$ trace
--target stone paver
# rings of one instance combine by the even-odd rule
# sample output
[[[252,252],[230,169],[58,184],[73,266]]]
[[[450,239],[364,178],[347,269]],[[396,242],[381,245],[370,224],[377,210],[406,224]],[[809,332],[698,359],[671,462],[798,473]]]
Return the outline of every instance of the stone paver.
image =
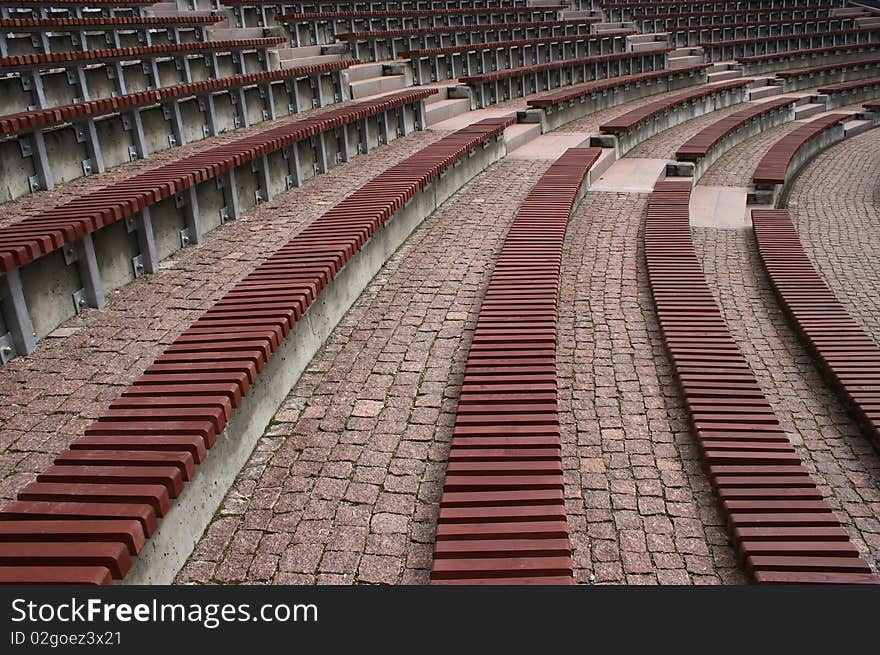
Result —
[[[806,166],[793,185],[789,200],[789,208],[807,254],[833,291],[854,318],[880,343],[880,212],[880,130],[875,129],[851,138],[826,150]]]
[[[278,196],[272,203],[261,205],[248,212],[241,220],[230,222],[207,234],[205,244],[183,250],[163,261],[162,270],[108,294],[108,305],[102,310],[89,309],[61,325],[60,337],[41,340],[35,353],[0,367],[0,502],[9,500],[77,436],[153,361],[160,351],[229,288],[303,227],[374,176],[444,135],[431,131],[412,134],[307,181],[303,187]]]
[[[701,257],[710,287],[720,304],[728,327],[753,371],[772,408],[822,492],[846,528],[853,542],[872,567],[876,569],[880,548],[880,460],[868,440],[848,416],[833,392],[823,381],[809,354],[801,345],[780,309],[761,264],[751,230],[719,230],[697,227],[693,231],[697,253]]]
[[[389,261],[342,320],[289,395],[224,500],[216,517],[178,577],[178,582],[325,583],[424,583],[428,581],[437,509],[466,354],[490,270],[516,209],[550,163],[506,160],[484,172],[435,212]]]
[[[653,584],[744,583],[701,461],[659,334],[642,259],[641,234],[647,194],[589,193],[569,224],[561,282],[558,355],[560,415],[564,445],[565,493],[578,582]]]

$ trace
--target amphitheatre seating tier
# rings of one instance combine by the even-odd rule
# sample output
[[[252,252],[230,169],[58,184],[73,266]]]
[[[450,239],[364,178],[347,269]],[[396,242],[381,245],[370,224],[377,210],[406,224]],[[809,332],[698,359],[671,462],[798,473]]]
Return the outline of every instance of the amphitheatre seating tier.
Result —
[[[843,30],[790,34],[755,38],[739,38],[722,41],[699,43],[708,61],[725,61],[741,57],[772,54],[806,49],[874,43],[880,41],[880,29],[872,27]]]
[[[868,58],[872,55],[880,54],[880,42],[858,44],[805,49],[736,58],[746,73],[753,74],[814,66],[837,63],[853,59]]]
[[[846,405],[854,415],[876,447],[880,448],[880,381],[877,374],[880,369],[880,347],[851,316],[829,288],[804,251],[788,210],[755,210],[751,213],[760,256],[775,291],[784,309],[823,370]]]
[[[876,77],[880,72],[880,57],[869,58],[777,72],[774,76],[782,80],[784,90],[790,91],[830,84],[855,81],[861,81],[865,78]]]
[[[490,72],[479,75],[459,78],[459,82],[475,89],[476,105],[480,108],[502,101],[556,88],[602,79],[658,70],[664,67],[667,50],[655,50],[642,53],[630,52],[567,60],[537,65]]]
[[[770,7],[779,10],[786,9],[809,8],[817,5],[824,6],[834,3],[817,3],[810,0],[773,0],[772,4],[764,0],[717,0],[706,2],[625,2],[597,3],[605,11],[609,21],[620,21],[631,20],[634,15],[643,15],[647,16],[678,13],[687,14],[701,12],[760,10]]]
[[[758,164],[753,175],[753,183],[757,185],[784,185],[804,160],[804,156],[798,156],[805,148],[818,139],[827,138],[820,144],[823,148],[835,141],[843,138],[843,130],[840,124],[852,117],[846,114],[827,114],[804,124],[774,143]],[[832,133],[840,126],[837,134]]]
[[[205,459],[288,335],[297,328],[304,315],[343,269],[393,216],[446,171],[497,136],[514,120],[487,119],[448,135],[379,175],[313,222],[237,284],[175,340],[146,372],[52,465],[21,491],[17,500],[2,511],[4,521],[13,521],[0,546],[0,580],[24,583],[46,579],[35,567],[53,567],[58,579],[83,579],[104,583],[125,577],[146,540],[161,530],[160,521]],[[112,517],[118,523],[88,528],[77,524],[82,520],[99,521]],[[55,541],[72,532],[78,541],[66,543]],[[33,533],[42,532],[41,543],[33,543]]]
[[[201,151],[70,200],[64,204],[0,229],[0,270],[6,273],[5,282],[14,287],[4,296],[16,301],[3,306],[13,325],[9,327],[20,355],[35,349],[35,335],[42,337],[73,313],[59,297],[51,312],[33,314],[30,310],[36,299],[27,297],[28,280],[49,270],[65,282],[61,287],[82,285],[81,305],[101,307],[105,301],[104,279],[110,274],[101,270],[99,258],[115,263],[109,279],[129,281],[144,272],[158,271],[158,261],[180,247],[201,242],[205,232],[257,203],[271,200],[276,192],[301,185],[304,180],[406,133],[425,127],[423,99],[438,92],[434,89],[414,89],[363,101],[295,121]],[[126,272],[118,269],[119,258],[108,258],[91,235],[100,230],[105,249],[131,249],[126,231],[137,232],[137,249]],[[109,228],[123,220],[125,229],[117,234]],[[41,266],[31,267],[27,264],[49,256]],[[123,238],[123,244],[114,241],[113,236]]]
[[[656,184],[649,200],[644,239],[649,282],[662,337],[690,417],[691,426],[735,544],[751,578],[757,583],[877,583],[877,579],[854,546],[790,442],[730,332],[706,280],[692,241],[689,213],[691,181],[662,180]]]
[[[416,83],[481,74],[485,72],[548,63],[555,61],[622,52],[626,49],[626,33],[617,33],[611,36],[600,34],[550,37],[493,42],[482,44],[451,46],[399,52],[399,56],[410,59]]]
[[[588,171],[602,153],[600,148],[573,148],[566,151],[537,182],[518,211],[498,257],[481,306],[465,369],[440,507],[431,578],[434,584],[572,584],[571,548],[567,534],[559,419],[557,411],[555,350],[557,305],[565,234],[570,215],[583,194]]]

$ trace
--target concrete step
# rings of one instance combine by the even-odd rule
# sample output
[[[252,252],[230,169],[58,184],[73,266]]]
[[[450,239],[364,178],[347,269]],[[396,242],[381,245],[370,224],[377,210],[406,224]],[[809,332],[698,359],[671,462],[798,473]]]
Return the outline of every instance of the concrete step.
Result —
[[[264,30],[262,27],[238,28],[222,27],[224,28],[208,28],[206,31],[206,38],[210,41],[242,39],[250,39],[263,38],[264,34]]]
[[[457,99],[446,99],[432,102],[426,105],[426,117],[427,125],[431,126],[464,113],[470,111],[470,101],[464,97]]]
[[[628,37],[628,39],[631,44],[638,43],[653,42],[657,41],[668,42],[668,33],[664,33],[659,33],[634,34]]]
[[[726,61],[724,62],[712,62],[711,66],[707,69],[709,73],[714,72],[719,72],[729,70],[740,69],[742,65],[735,61]]]
[[[356,82],[376,77],[381,77],[383,73],[383,68],[382,63],[370,63],[366,64],[360,64],[349,67],[343,74],[343,80],[348,83]]]
[[[753,78],[749,84],[749,88],[755,88],[765,86],[776,83],[776,78],[772,76],[762,76]]]
[[[447,86],[437,86],[438,93],[427,97],[424,100],[426,107],[432,104],[445,100],[449,98],[448,89],[451,87]]]
[[[782,91],[782,87],[774,85],[766,85],[758,87],[749,90],[749,100],[756,100],[780,94]]]
[[[667,68],[672,69],[684,68],[697,65],[703,63],[703,59],[702,55],[687,55],[689,56],[671,57],[667,58]]]
[[[805,119],[826,111],[826,107],[824,103],[807,103],[795,107],[795,120]]]
[[[665,41],[652,41],[650,42],[646,42],[632,43],[630,49],[633,53],[646,52],[666,49],[669,44]]]
[[[702,56],[704,53],[704,48],[697,46],[691,47],[682,47],[676,48],[670,52],[670,56],[674,57],[696,55]]]
[[[855,19],[856,26],[859,28],[877,27],[880,23],[880,16],[872,16],[868,17],[859,18]]]
[[[293,68],[320,64],[339,61],[343,58],[337,54],[331,55],[322,55],[285,59],[280,60],[280,68]]]
[[[709,83],[721,82],[742,77],[742,70],[730,70],[725,70],[714,72],[709,72],[707,76]]]
[[[541,126],[537,123],[518,123],[506,128],[504,132],[504,136],[508,153],[513,151],[540,136],[541,136]]]
[[[848,137],[864,132],[873,127],[873,121],[854,119],[843,123],[845,136]]]
[[[610,33],[620,31],[636,31],[636,25],[632,22],[617,22],[615,23],[596,23],[592,26],[594,33]]]
[[[288,59],[308,57],[319,56],[323,54],[321,45],[316,45],[312,46],[292,47],[278,48],[274,50],[278,55],[279,59]]]
[[[399,90],[406,88],[406,83],[405,76],[401,75],[386,75],[388,76],[375,77],[357,81],[350,83],[351,95],[352,99],[358,99],[383,93]]]
[[[592,10],[576,10],[566,9],[561,12],[563,19],[580,19],[586,21],[594,21],[598,22],[602,19],[594,14],[593,14]]]
[[[192,16],[207,16],[215,14],[210,10],[192,10],[181,11],[176,2],[159,2],[145,8],[145,16],[175,16],[179,15]]]

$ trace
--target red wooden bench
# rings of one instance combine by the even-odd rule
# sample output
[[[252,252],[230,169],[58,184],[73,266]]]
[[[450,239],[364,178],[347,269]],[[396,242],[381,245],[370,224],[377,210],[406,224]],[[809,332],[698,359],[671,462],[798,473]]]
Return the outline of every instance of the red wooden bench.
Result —
[[[788,211],[784,209],[764,210],[754,209],[751,215],[761,259],[784,309],[844,402],[870,437],[876,447],[880,449],[880,347],[851,316],[829,288],[804,251]]]
[[[729,0],[717,0],[706,2],[635,2],[599,3],[600,7],[604,10],[610,21],[621,21],[631,19],[633,15],[639,13],[647,15],[670,13],[690,13],[706,11],[716,11],[750,9],[750,10],[763,9],[768,6],[765,0],[742,0],[734,3]],[[811,7],[814,3],[810,0],[774,0],[772,7],[777,9],[786,8]]]
[[[440,504],[431,579],[436,584],[572,584],[573,574],[564,500],[561,443],[557,410],[556,319],[562,251],[566,227],[589,170],[601,153],[600,148],[573,148],[566,151],[542,176],[519,209],[497,260],[482,305],[466,365]]]
[[[676,152],[676,159],[680,161],[687,161],[696,162],[707,158],[724,139],[744,127],[757,121],[789,109],[798,101],[794,98],[781,98],[764,102],[756,103],[719,120],[705,128],[682,144]]]
[[[199,318],[80,437],[8,505],[0,513],[0,564],[0,580],[9,583],[61,582],[102,583],[125,577],[135,556],[196,471],[278,347],[331,280],[396,211],[461,158],[502,132],[514,119],[487,119],[442,138],[379,175],[316,220],[250,273]],[[199,161],[215,160],[203,170],[191,170],[188,175],[202,179],[221,163],[213,156]],[[219,147],[242,161],[253,149]],[[262,147],[276,146],[284,138],[277,130]],[[167,188],[192,181],[165,176]],[[153,193],[165,193],[154,182]]]
[[[379,113],[393,107],[414,102],[436,93],[436,89],[419,89],[400,92],[308,117],[189,156],[113,184],[72,200],[60,206],[0,229],[0,271],[10,271],[37,259],[105,226],[120,220],[225,172],[324,131]]]
[[[738,57],[737,61],[748,71],[758,73],[770,71],[777,71],[787,68],[807,68],[811,66],[823,65],[820,60],[828,57],[858,55],[868,55],[880,52],[880,42],[792,50],[744,57]]]
[[[644,237],[649,282],[662,336],[690,416],[692,429],[728,523],[731,535],[753,581],[760,583],[880,583],[859,554],[787,437],[731,334],[709,288],[693,246],[689,216],[690,181],[658,181],[649,200]]]
[[[873,27],[866,27],[843,30],[818,31],[796,34],[790,34],[749,38],[738,38],[712,42],[703,42],[699,44],[703,49],[705,57],[712,61],[722,61],[742,57],[832,46],[871,43],[880,41],[880,29]]]
[[[758,185],[782,185],[794,171],[792,164],[799,152],[803,148],[811,141],[842,122],[852,118],[846,114],[830,114],[818,118],[806,123],[775,142],[760,161],[757,166],[753,175],[753,184]]]
[[[829,96],[829,102],[834,106],[840,106],[854,104],[863,100],[873,98],[880,96],[880,75],[868,78],[824,86],[819,88],[818,92]]]
[[[459,83],[475,87],[477,108],[484,108],[489,104],[546,90],[601,79],[663,69],[668,49],[636,53],[628,52],[564,60],[542,64],[495,71],[475,76],[459,77]]]
[[[669,25],[664,31],[668,33],[671,45],[675,47],[697,46],[743,38],[762,38],[836,31],[843,31],[856,28],[853,17],[826,17],[820,18],[789,20],[773,20],[758,22],[744,22],[713,25],[698,25],[677,27]]]

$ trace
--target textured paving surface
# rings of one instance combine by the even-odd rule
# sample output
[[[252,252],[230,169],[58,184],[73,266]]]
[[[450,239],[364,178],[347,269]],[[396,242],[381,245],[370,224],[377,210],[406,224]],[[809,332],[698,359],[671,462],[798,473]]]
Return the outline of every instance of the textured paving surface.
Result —
[[[370,583],[427,583],[436,515],[463,366],[484,289],[502,241],[517,208],[550,162],[505,160],[479,176],[434,213],[393,256],[339,324],[288,397],[223,502],[220,511],[179,576],[179,582]]]
[[[706,127],[731,114],[741,110],[746,107],[746,102],[705,114],[664,131],[641,143],[627,153],[625,157],[663,158],[674,159],[676,150],[684,143]]]
[[[777,417],[795,445],[799,455],[849,533],[852,541],[875,570],[880,554],[880,460],[868,440],[849,418],[830,387],[825,384],[807,352],[801,345],[780,309],[761,265],[751,230],[718,230],[698,228],[693,230],[697,255],[702,258],[705,273],[733,336],[746,358]]]
[[[648,288],[640,244],[647,194],[589,193],[569,225],[562,276],[559,325],[560,419],[563,429],[567,505],[577,579],[581,582],[646,584],[739,583],[746,581],[739,571],[689,427],[670,368],[663,351]]]
[[[382,170],[400,161],[443,135],[439,132],[418,132],[306,182],[305,187],[277,196],[273,203],[253,208],[242,220],[230,222],[207,234],[205,244],[183,250],[164,261],[162,270],[109,294],[107,306],[101,310],[90,309],[64,323],[56,333],[66,336],[41,340],[35,353],[0,367],[0,501],[9,500],[59,453],[133,381],[176,336],[230,287],[301,228]]]
[[[731,149],[714,162],[710,168],[703,174],[698,182],[699,185],[712,186],[747,187],[752,184],[752,177],[759,162],[775,143],[789,133],[803,124],[799,122],[790,122],[767,130],[745,141]]]
[[[805,167],[793,185],[790,197],[789,208],[807,254],[833,291],[854,318],[880,343],[880,221],[880,129],[874,129],[854,137],[823,152]]]

